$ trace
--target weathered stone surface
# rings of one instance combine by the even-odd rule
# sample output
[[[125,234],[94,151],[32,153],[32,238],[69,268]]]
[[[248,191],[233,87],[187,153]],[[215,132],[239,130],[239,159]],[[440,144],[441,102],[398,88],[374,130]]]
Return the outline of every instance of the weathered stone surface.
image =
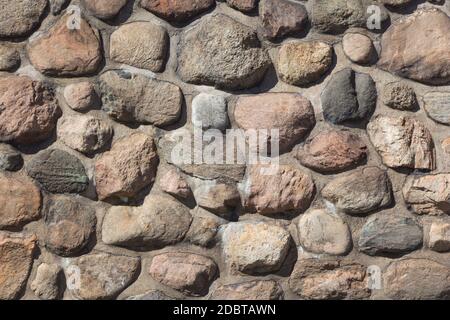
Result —
[[[21,153],[11,146],[7,144],[0,143],[0,170],[15,171],[19,170],[22,167],[23,163],[23,159]]]
[[[121,255],[114,255],[106,253],[92,253],[73,260],[69,267],[72,266],[79,269],[80,273],[80,285],[70,290],[71,294],[78,299],[87,300],[110,299],[115,297],[131,284],[137,277],[140,264],[140,258],[132,257]],[[67,276],[67,268],[66,270],[66,278]]]
[[[323,113],[326,120],[335,124],[340,124],[349,121],[357,121],[365,119],[372,114],[375,109],[377,100],[377,91],[375,83],[370,75],[356,72],[349,68],[338,72],[331,77],[321,95]]]
[[[203,93],[201,93],[195,97],[192,102],[192,122],[194,126],[201,128],[205,130],[212,129],[217,129],[223,131],[227,128],[229,123],[227,111],[227,103],[225,98],[221,96]]]
[[[407,78],[431,85],[435,84],[450,84],[450,35],[448,31],[450,28],[450,19],[448,15],[437,8],[431,9],[421,9],[395,23],[383,34],[382,43],[382,52],[378,66],[383,69],[402,77]],[[433,28],[428,28],[432,20]]]
[[[368,281],[366,271],[366,267],[359,264],[340,261],[333,261],[310,259],[300,260],[296,264],[289,280],[290,288],[303,299],[310,300],[353,300],[366,299],[370,297],[371,293],[367,286]]]
[[[345,54],[351,61],[355,63],[364,65],[369,63],[373,60],[376,55],[376,51],[371,39],[367,36],[359,33],[347,33],[343,38],[342,42],[343,48]]]
[[[55,98],[53,92],[45,86],[42,82],[34,81],[30,78],[25,76],[8,76],[0,78],[0,104],[2,108],[0,115],[0,141],[11,141],[23,144],[30,144],[42,141],[48,138],[51,134],[56,125],[56,121],[60,117],[61,113]]]
[[[149,271],[150,275],[157,281],[176,290],[191,296],[203,296],[207,294],[209,287],[218,275],[218,268],[215,262],[211,259],[207,257],[191,253],[177,252],[170,252],[158,255],[153,258]]]
[[[334,204],[338,210],[341,210],[346,213],[354,215],[363,214],[376,210],[381,209],[391,204],[393,199],[391,183],[386,172],[376,167],[365,167],[351,173],[336,178],[326,185],[321,192],[323,197]]]
[[[271,272],[275,272],[279,270],[286,257],[290,244],[290,236],[288,232],[281,227],[262,222],[239,222],[235,223],[229,223],[225,228],[222,235],[223,247],[223,252],[227,266],[231,272],[240,272],[248,274],[255,274]]]
[[[0,6],[2,9],[0,12],[0,37],[19,37],[28,35],[36,28],[44,14],[47,4],[47,0],[17,0],[13,1],[9,0],[0,0]]]
[[[428,246],[431,250],[439,252],[446,252],[450,251],[450,223],[441,221],[436,221],[431,224],[429,233]]]
[[[12,71],[18,67],[20,65],[21,61],[20,55],[19,53],[14,47],[6,45],[0,45],[0,71]]]
[[[446,300],[450,298],[450,268],[431,260],[423,259],[406,259],[392,262],[384,273],[385,292],[387,296],[393,299],[406,300],[434,300],[439,299]]]
[[[29,178],[24,175],[5,173],[0,173],[0,207],[2,208],[0,212],[0,229],[11,227],[19,227],[27,223],[40,218],[41,201],[41,194],[39,188]]]
[[[303,147],[297,152],[296,156],[303,165],[316,171],[325,173],[338,172],[346,170],[362,163],[367,158],[367,147],[361,139],[356,135],[347,131],[339,131],[333,130],[319,133],[315,137],[308,139]]]
[[[140,4],[143,8],[168,21],[173,22],[185,22],[206,11],[211,8],[214,4],[214,0],[141,0]]]
[[[96,92],[94,86],[89,82],[82,82],[69,85],[64,89],[64,97],[66,101],[70,108],[76,111],[80,112],[84,112],[97,107],[101,104],[100,98]]]
[[[124,300],[150,300],[148,301],[155,300],[175,300],[175,298],[173,298],[167,295],[163,292],[158,290],[150,290],[143,294],[128,297]]]
[[[179,242],[183,239],[191,224],[192,218],[187,207],[169,197],[157,196],[149,196],[141,207],[112,207],[108,212],[104,219],[102,227],[102,239],[104,243],[118,246],[157,249]]]
[[[366,223],[362,228],[359,240],[358,242],[359,250],[370,255],[403,254],[414,250],[421,246],[423,237],[422,227],[412,218],[403,216],[399,216],[386,214],[379,215],[370,217]]]
[[[149,22],[133,22],[120,27],[111,35],[110,42],[110,55],[111,59],[117,62],[127,64],[138,68],[147,69],[154,72],[161,72],[164,68],[165,62],[168,49],[169,39],[167,32],[163,27]]]
[[[403,116],[390,117],[390,116],[379,115],[370,122],[367,127],[367,131],[371,141],[380,155],[385,165],[392,168],[406,168],[428,170],[433,170],[435,167],[435,153],[433,140],[431,135],[427,128],[420,122],[412,118]]]
[[[267,215],[275,215],[279,213],[294,211],[299,212],[305,211],[309,206],[314,196],[315,190],[315,186],[311,177],[307,174],[289,165],[281,165],[275,174],[265,174],[262,170],[266,167],[259,165],[254,165],[249,168],[247,178],[243,183],[242,189],[243,197],[243,204],[246,211]]]
[[[85,7],[96,17],[102,19],[110,19],[115,17],[126,4],[128,0],[83,0]]]
[[[44,245],[52,252],[62,256],[71,256],[80,253],[90,242],[95,232],[96,222],[96,218],[95,209],[84,202],[82,198],[72,197],[61,195],[56,195],[47,198],[43,212],[45,225],[44,238]]]
[[[450,214],[450,174],[443,173],[440,174],[411,177],[407,180],[403,188],[403,196],[406,202],[416,214],[420,214],[437,215]]]
[[[174,169],[170,169],[160,180],[160,186],[163,191],[174,196],[186,199],[187,198],[192,195],[192,191],[189,185],[182,175],[178,171]]]
[[[9,300],[18,298],[18,296],[23,288],[28,278],[32,265],[34,251],[36,247],[36,237],[33,235],[29,235],[21,233],[0,232],[0,300]]]
[[[394,109],[410,111],[414,110],[418,107],[418,103],[416,95],[414,90],[409,86],[403,83],[399,82],[394,82],[388,84],[384,86],[383,95],[383,103],[388,106]]]
[[[264,33],[265,36],[270,39],[274,39],[302,32],[305,28],[308,21],[308,14],[304,6],[299,3],[292,2],[285,0],[261,0],[259,6],[259,13]]]
[[[302,215],[298,223],[298,229],[300,244],[306,250],[313,253],[335,255],[344,255],[348,253],[351,248],[352,244],[351,232],[347,224],[337,215],[328,213],[326,210],[320,209],[314,209]]]
[[[62,142],[71,148],[85,154],[91,154],[96,152],[108,145],[112,138],[113,130],[109,123],[99,118],[91,116],[70,116],[60,120],[58,124],[57,134]]]
[[[201,208],[197,208],[193,215],[193,220],[191,224],[190,228],[186,236],[186,240],[193,244],[204,247],[209,247],[214,244],[216,235],[223,220],[218,218],[207,211]]]
[[[53,300],[57,299],[61,295],[61,291],[59,287],[59,281],[62,275],[62,268],[55,264],[42,263],[38,266],[35,278],[31,283],[30,287],[36,296],[43,300]]]
[[[332,64],[333,54],[333,48],[326,43],[319,41],[303,41],[301,42],[289,42],[283,45],[282,46],[279,52],[278,63],[278,73],[281,80],[292,85],[303,86],[316,82],[329,70]]]
[[[50,9],[52,13],[54,16],[59,15],[62,11],[68,4],[70,0],[50,0]]]
[[[423,96],[425,110],[430,118],[439,123],[447,125],[450,125],[450,92],[430,92]]]
[[[217,288],[211,295],[210,299],[215,300],[282,300],[283,296],[283,292],[280,286],[276,281],[272,280],[253,280],[255,281],[250,281],[238,283],[222,285]]]
[[[97,194],[100,200],[104,200],[111,197],[133,197],[141,190],[151,184],[154,180],[158,163],[158,157],[156,147],[152,137],[140,132],[136,132],[126,137],[122,138],[115,142],[111,150],[102,154],[95,164],[95,178]]]
[[[243,12],[249,12],[255,9],[258,3],[258,0],[226,0],[227,4],[234,8],[239,10]]]
[[[127,123],[131,123],[152,124],[156,126],[166,126],[174,123],[180,118],[183,99],[183,95],[181,89],[177,86],[171,83],[150,78],[140,74],[133,74],[123,71],[109,71],[100,76],[100,88],[103,104],[103,110],[116,120]]]
[[[29,58],[33,66],[39,71],[50,76],[79,76],[88,75],[98,70],[103,59],[100,38],[98,31],[93,29],[83,18],[79,18],[80,28],[68,28],[73,18],[70,14],[66,14],[47,32],[32,40],[27,49]]]
[[[299,142],[312,130],[316,123],[314,114],[314,110],[309,100],[299,94],[293,93],[266,93],[262,94],[239,97],[234,106],[234,119],[237,125],[244,130],[255,129],[279,129],[279,146],[280,152],[284,152],[288,151]]]
[[[387,5],[395,7],[398,7],[406,5],[411,3],[413,1],[411,0],[381,0],[380,2]]]
[[[89,183],[89,179],[86,174],[84,166],[78,158],[64,151],[57,149],[48,149],[43,151],[42,151],[32,158],[32,160],[27,163],[26,168],[28,174],[40,183],[44,189],[52,193],[83,193],[87,188]]]
[[[240,195],[235,185],[219,184],[206,184],[195,189],[194,194],[196,201],[199,206],[220,216],[229,220],[233,214],[233,211],[239,206],[240,202]]]
[[[222,14],[217,14],[204,19],[197,25],[183,34],[178,55],[178,73],[182,80],[189,83],[215,86],[226,89],[243,89],[255,86],[262,80],[270,64],[270,59],[267,53],[263,50],[256,34],[252,29]]]
[[[366,21],[365,16],[365,9],[361,0],[314,0],[312,8],[312,19],[314,27],[321,32],[335,34],[341,33],[350,27],[356,27],[365,25]]]

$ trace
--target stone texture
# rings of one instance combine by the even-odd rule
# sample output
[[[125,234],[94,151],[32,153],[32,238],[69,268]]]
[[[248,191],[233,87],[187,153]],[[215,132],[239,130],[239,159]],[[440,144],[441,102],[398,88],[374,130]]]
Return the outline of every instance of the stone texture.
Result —
[[[411,0],[381,0],[380,2],[387,5],[391,6],[396,7],[404,6],[409,4],[413,1]]]
[[[105,121],[99,118],[91,116],[70,116],[60,120],[58,124],[57,134],[61,141],[66,145],[73,149],[85,154],[92,154],[107,146],[112,139],[113,131],[112,127]]]
[[[185,199],[186,199],[192,195],[192,191],[189,185],[182,175],[178,171],[174,169],[170,169],[170,170],[166,172],[160,181],[160,186],[163,191],[171,195]]]
[[[330,182],[322,189],[321,193],[324,198],[334,204],[337,209],[349,214],[358,215],[367,213],[384,208],[392,203],[393,199],[391,183],[387,173],[377,167],[365,167],[351,173],[338,177]]]
[[[103,105],[103,110],[113,118],[121,122],[129,123],[152,124],[159,127],[163,127],[175,123],[180,117],[183,100],[183,95],[179,87],[171,83],[150,78],[140,74],[134,74],[122,71],[109,71],[100,76],[100,88]]]
[[[143,8],[168,21],[173,22],[186,22],[198,15],[206,11],[211,8],[214,4],[214,0],[141,0],[140,4]]]
[[[84,6],[96,17],[102,19],[111,19],[115,17],[126,4],[128,0],[83,0]]]
[[[222,238],[224,258],[228,268],[232,272],[241,272],[247,274],[258,274],[278,271],[285,259],[290,246],[290,236],[288,232],[281,227],[262,222],[239,222],[228,224],[223,232]]]
[[[23,163],[23,159],[21,153],[11,146],[7,144],[4,144],[0,143],[0,170],[12,171],[16,171],[20,169],[22,167]]]
[[[432,250],[438,252],[446,252],[450,251],[450,223],[441,221],[436,221],[431,224],[429,232],[428,247]]]
[[[163,292],[158,290],[151,290],[146,292],[146,293],[128,297],[124,300],[146,300],[150,301],[155,300],[161,301],[159,300],[177,300],[167,295]]]
[[[195,97],[192,102],[192,121],[193,125],[204,130],[215,129],[223,131],[227,128],[229,123],[227,111],[227,102],[225,98],[221,96],[203,93],[201,93]]]
[[[169,38],[166,30],[161,26],[148,22],[133,22],[120,27],[111,35],[110,42],[110,55],[111,59],[117,62],[127,64],[138,68],[147,69],[153,72],[159,72],[163,71],[168,50]]]
[[[193,215],[193,220],[191,224],[190,228],[186,236],[186,240],[195,245],[203,247],[211,247],[215,242],[215,238],[218,232],[219,228],[223,221],[202,208],[197,208]]]
[[[17,0],[13,1],[9,0],[0,0],[0,6],[2,9],[0,13],[0,37],[20,37],[29,35],[38,25],[44,14],[47,4],[47,0]]]
[[[376,51],[371,39],[367,36],[363,34],[357,33],[346,33],[342,40],[342,44],[345,55],[353,62],[362,65],[370,63],[376,55]]]
[[[382,214],[370,217],[362,228],[359,240],[358,242],[359,250],[370,255],[378,255],[403,254],[414,250],[420,247],[422,244],[423,235],[422,228],[413,218],[397,215]]]
[[[386,285],[385,291],[386,295],[392,299],[409,300],[448,300],[450,297],[450,268],[431,260],[423,259],[406,259],[392,262],[384,273],[384,282]]]
[[[95,164],[95,180],[97,193],[100,200],[104,200],[111,197],[134,197],[139,191],[153,183],[155,178],[158,161],[158,157],[156,147],[152,137],[140,132],[136,132],[116,141],[113,145],[110,151],[102,154]]]
[[[34,81],[30,78],[25,76],[6,76],[0,78],[0,104],[2,108],[0,115],[0,142],[10,141],[22,144],[30,144],[40,142],[50,137],[56,125],[56,121],[60,117],[61,113],[55,98],[53,92],[42,83],[38,81]]]
[[[351,300],[368,299],[371,293],[367,286],[368,281],[366,271],[366,267],[359,264],[341,261],[308,259],[304,260],[299,260],[295,266],[289,281],[289,286],[301,299],[312,300]]]
[[[26,169],[29,175],[39,182],[44,189],[52,193],[83,193],[87,188],[89,183],[89,179],[86,174],[85,169],[81,161],[74,156],[64,151],[57,149],[47,149],[34,156],[26,165]]]
[[[33,261],[33,256],[36,246],[36,236],[21,233],[0,232],[0,300],[8,300],[17,299],[29,276]]]
[[[341,255],[345,255],[351,250],[352,242],[351,233],[348,226],[338,215],[332,214],[322,209],[313,209],[302,215],[297,225],[298,229],[300,243],[303,248],[309,252],[318,254]]]
[[[258,0],[226,0],[227,4],[232,7],[243,12],[250,12],[256,8],[258,3]]]
[[[280,165],[276,174],[267,175],[263,173],[264,166],[259,165],[249,166],[247,177],[243,184],[242,190],[243,196],[243,204],[246,211],[257,213],[270,216],[290,211],[301,212],[305,211],[309,206],[314,196],[315,190],[315,186],[313,180],[308,174],[289,165]]]
[[[98,107],[101,103],[100,99],[97,94],[95,90],[94,85],[89,82],[82,82],[69,85],[64,89],[64,97],[66,101],[70,108],[76,111],[81,112],[89,111],[91,109]]]
[[[41,215],[40,213],[41,205],[41,194],[39,188],[29,178],[24,175],[19,174],[1,173],[0,171],[0,207],[2,208],[0,212],[0,229],[12,227],[20,227],[29,222],[39,219]]]
[[[256,34],[252,29],[222,14],[217,14],[204,19],[197,25],[183,34],[178,53],[178,73],[182,80],[189,83],[214,86],[226,89],[241,89],[253,87],[262,80],[270,64],[270,59],[267,53],[263,50]]]
[[[420,122],[410,117],[400,116],[391,117],[389,116],[379,115],[370,122],[367,127],[367,131],[371,141],[380,155],[385,165],[392,168],[406,168],[426,170],[433,170],[435,167],[435,153],[433,140],[431,135],[427,128]]]
[[[364,119],[371,115],[375,110],[377,99],[377,91],[375,83],[370,75],[356,72],[349,68],[338,72],[331,77],[321,95],[322,106],[324,118],[328,121],[335,124],[341,124],[350,121],[359,121]]]
[[[222,217],[230,220],[233,215],[234,210],[240,205],[240,195],[235,185],[219,184],[206,184],[195,189],[194,194],[197,204],[197,205]]]
[[[45,228],[44,232],[43,241],[48,250],[61,256],[72,256],[79,253],[85,249],[94,236],[96,225],[96,213],[93,207],[85,203],[81,197],[71,197],[64,195],[58,195],[47,197],[43,211],[44,215]]]
[[[450,28],[450,19],[448,15],[437,8],[431,9],[421,9],[416,11],[411,15],[401,19],[390,27],[383,35],[381,44],[382,46],[382,52],[378,66],[396,75],[431,85],[450,83],[450,35],[448,31]],[[432,20],[433,28],[428,28]]]
[[[110,299],[115,297],[131,284],[137,278],[140,267],[140,258],[121,255],[114,255],[106,253],[92,253],[73,260],[70,266],[78,267],[80,272],[80,283],[79,287],[75,286],[70,292],[76,299],[89,300]]]
[[[43,300],[55,300],[59,297],[61,293],[61,289],[59,287],[59,281],[62,275],[62,268],[55,264],[51,264],[43,263],[38,266],[34,280],[31,282],[30,287],[31,289],[37,297]]]
[[[318,134],[314,137],[307,140],[303,148],[299,149],[296,155],[301,164],[316,171],[323,173],[333,173],[347,170],[362,163],[367,158],[367,147],[361,139],[356,135],[348,131],[339,131],[334,130],[330,131],[325,131]]]
[[[442,124],[446,125],[450,125],[450,92],[429,92],[423,96],[424,106],[428,116],[436,122]]]
[[[6,45],[0,45],[0,71],[12,71],[16,69],[20,65],[21,61],[20,55],[19,53],[14,47]]]
[[[304,6],[299,3],[292,2],[285,0],[261,0],[259,6],[259,13],[264,34],[268,39],[274,39],[290,35],[294,35],[304,31],[308,21],[308,14]]]
[[[293,93],[264,93],[262,94],[239,97],[234,106],[234,120],[239,127],[245,130],[256,129],[279,130],[279,148],[280,152],[284,152],[288,151],[303,139],[312,130],[316,123],[314,114],[314,110],[309,100],[299,94]],[[270,135],[268,139],[272,139]]]
[[[191,253],[177,252],[170,252],[157,255],[153,258],[149,269],[149,273],[154,279],[162,284],[184,293],[190,296],[203,296],[207,294],[209,287],[218,274],[218,268],[215,262],[210,258]]]
[[[304,86],[316,82],[331,68],[333,59],[333,48],[327,43],[319,41],[303,41],[301,42],[289,42],[281,46],[278,59],[278,72],[280,79],[289,84],[300,86]]]
[[[420,215],[425,214],[435,216],[439,215],[450,214],[450,174],[443,173],[441,174],[418,176],[413,176],[406,180],[403,190],[403,196],[405,201],[411,208],[414,212]]]
[[[401,82],[394,82],[385,85],[383,91],[383,97],[382,99],[384,104],[394,109],[408,111],[414,111],[419,106],[415,92],[410,86],[405,84]]]
[[[50,0],[50,9],[52,13],[54,16],[59,15],[68,4],[70,0]]]
[[[72,17],[66,14],[52,27],[45,33],[34,39],[29,44],[27,49],[29,58],[33,66],[39,71],[46,75],[53,76],[81,76],[91,74],[98,70],[103,59],[100,38],[98,31],[93,29],[83,18],[80,18],[80,28],[69,28]]]
[[[112,207],[108,212],[103,221],[102,230],[102,241],[107,244],[134,248],[157,249],[179,242],[184,238],[192,222],[192,218],[187,207],[169,197],[155,196],[146,197],[145,203],[140,207]]]
[[[282,300],[283,296],[283,292],[280,286],[276,281],[272,280],[254,280],[245,282],[222,285],[215,289],[210,298],[210,299],[215,300]]]

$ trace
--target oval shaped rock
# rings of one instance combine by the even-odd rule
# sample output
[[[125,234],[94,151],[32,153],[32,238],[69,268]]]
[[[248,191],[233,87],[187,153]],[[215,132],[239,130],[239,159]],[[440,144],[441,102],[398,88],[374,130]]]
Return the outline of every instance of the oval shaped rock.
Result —
[[[83,0],[85,7],[96,17],[102,19],[110,19],[115,17],[119,12],[127,3],[128,0]]]
[[[100,98],[99,98],[93,85],[89,82],[82,82],[69,85],[64,89],[64,97],[66,101],[70,108],[76,111],[80,112],[84,112],[97,107],[101,104]]]
[[[386,172],[376,167],[365,167],[349,174],[338,177],[330,182],[322,189],[321,193],[324,198],[334,204],[336,208],[348,214],[353,214],[357,215],[366,213],[383,208],[391,204],[393,199],[391,182]]]
[[[171,83],[150,78],[140,74],[133,74],[122,71],[109,71],[100,76],[99,84],[103,105],[103,110],[116,120],[127,123],[151,124],[163,127],[175,123],[180,118],[183,99],[183,95],[181,89],[177,86]]]
[[[385,214],[370,217],[366,223],[362,228],[359,240],[358,242],[359,250],[372,256],[376,255],[403,254],[413,251],[422,245],[423,237],[422,227],[413,219],[408,217]]]
[[[211,8],[215,4],[214,0],[141,0],[140,4],[143,8],[168,21],[173,22],[185,22],[206,11]]]
[[[428,116],[435,121],[442,124],[446,125],[450,125],[450,92],[430,92],[425,94],[423,98],[424,102],[424,106]]]
[[[376,51],[371,39],[367,36],[363,34],[357,33],[347,33],[343,38],[342,43],[343,49],[345,54],[351,61],[355,63],[364,65],[370,63],[376,55]]]
[[[102,154],[95,164],[95,180],[97,193],[100,200],[104,200],[111,197],[134,197],[139,191],[148,186],[154,181],[157,167],[159,161],[155,144],[152,137],[140,132],[136,132],[115,142],[111,150]]]
[[[53,91],[46,87],[42,82],[34,81],[30,78],[26,76],[7,76],[0,78],[0,104],[2,108],[0,115],[0,141],[10,141],[22,144],[31,144],[40,142],[50,137],[56,125],[57,119],[61,116],[61,112],[54,95]]]
[[[210,297],[211,300],[282,300],[283,296],[283,292],[280,286],[276,281],[272,280],[253,280],[255,281],[250,281],[239,283],[228,284],[217,287]]]
[[[232,7],[236,9],[246,13],[250,12],[256,8],[258,3],[258,1],[256,0],[226,0],[227,4]]]
[[[347,131],[338,131],[334,130],[319,133],[314,137],[307,140],[303,148],[299,149],[296,155],[301,164],[309,168],[322,173],[335,173],[349,169],[362,163],[367,158],[367,147],[361,139],[356,135]]]
[[[286,152],[298,143],[312,130],[316,123],[314,114],[314,110],[309,100],[299,94],[293,93],[265,93],[256,95],[239,97],[236,102],[234,108],[234,120],[239,127],[245,130],[253,129],[272,130],[279,130],[279,146],[280,152]]]
[[[48,2],[47,0],[17,0],[13,1],[9,0],[0,0],[0,6],[2,9],[0,12],[0,37],[21,37],[30,34],[38,25],[45,12]]]
[[[203,296],[208,293],[209,287],[218,275],[218,268],[215,262],[211,259],[207,257],[191,253],[179,252],[170,252],[157,255],[153,259],[148,273],[157,281],[176,290],[191,296]]]
[[[232,90],[250,88],[261,82],[271,62],[267,52],[261,48],[261,44],[255,32],[250,28],[222,14],[217,14],[204,19],[196,26],[184,32],[180,45],[178,57],[178,67],[177,71],[182,80],[189,83],[201,85],[209,85]]]
[[[318,209],[314,209],[302,215],[298,223],[298,229],[300,244],[307,251],[318,254],[341,255],[347,254],[351,248],[352,244],[351,233],[348,226],[338,215],[330,214],[326,210]]]
[[[27,163],[26,168],[28,174],[40,183],[44,189],[52,193],[83,193],[87,188],[89,183],[89,179],[86,174],[85,169],[81,161],[74,156],[64,151],[57,149],[48,149],[39,153],[35,156]]]

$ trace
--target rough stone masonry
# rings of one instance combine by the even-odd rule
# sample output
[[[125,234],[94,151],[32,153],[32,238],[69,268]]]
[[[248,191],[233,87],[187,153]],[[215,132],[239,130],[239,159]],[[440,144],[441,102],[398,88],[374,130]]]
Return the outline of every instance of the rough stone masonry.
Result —
[[[387,0],[0,0],[0,233],[0,299],[122,299],[141,300],[182,299],[450,299],[450,1]],[[177,133],[202,130],[226,137],[229,129],[279,130],[280,166],[270,174],[263,174],[264,164],[247,163],[179,163],[172,158]],[[206,150],[213,141],[202,141]]]

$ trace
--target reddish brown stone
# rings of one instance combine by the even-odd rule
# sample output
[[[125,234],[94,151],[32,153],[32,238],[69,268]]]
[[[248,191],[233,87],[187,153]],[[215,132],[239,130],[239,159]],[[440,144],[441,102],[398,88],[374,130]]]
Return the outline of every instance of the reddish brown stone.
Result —
[[[206,11],[214,5],[215,1],[213,0],[141,0],[141,6],[147,10],[164,19],[173,22],[184,22],[188,20],[201,13]]]
[[[109,19],[114,18],[125,5],[128,0],[83,0],[84,4],[89,11],[95,16],[101,19]]]

